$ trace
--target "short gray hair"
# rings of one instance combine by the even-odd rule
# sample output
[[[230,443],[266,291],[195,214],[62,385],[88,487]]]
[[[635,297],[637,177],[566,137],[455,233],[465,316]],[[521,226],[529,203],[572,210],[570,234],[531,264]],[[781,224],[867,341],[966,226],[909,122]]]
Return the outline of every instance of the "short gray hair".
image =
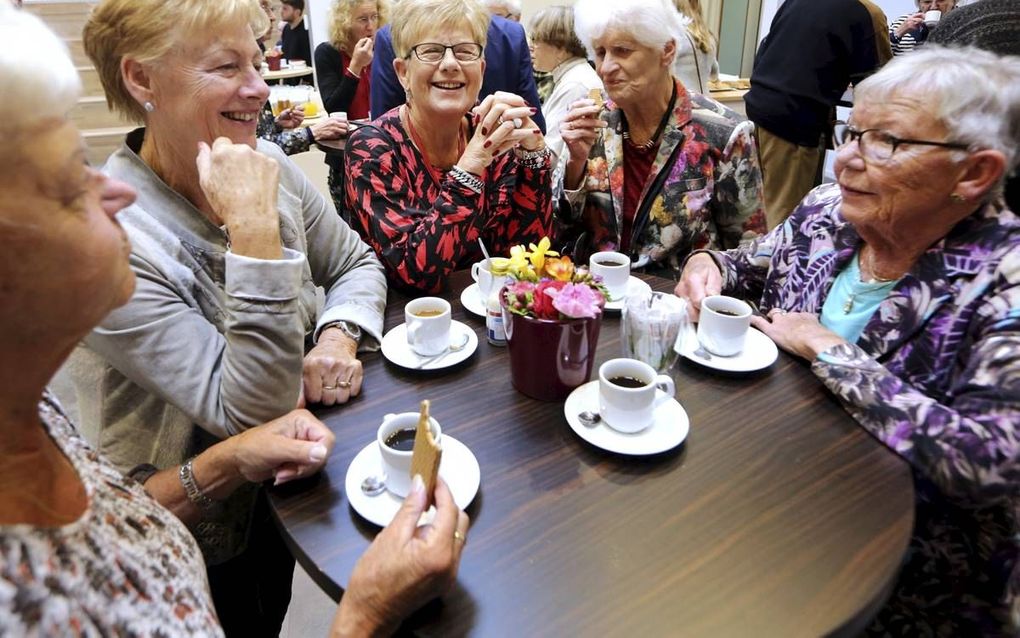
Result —
[[[619,29],[633,37],[636,41],[646,46],[660,48],[671,40],[678,44],[685,36],[685,22],[671,1],[667,0],[578,0],[574,6],[574,21],[576,34],[588,51],[589,55],[594,58],[593,39],[603,36],[609,28]]]
[[[910,95],[926,100],[934,117],[947,128],[949,140],[969,145],[975,149],[994,149],[1002,152],[1006,158],[1006,175],[1012,173],[1020,162],[1020,56],[1000,56],[972,47],[945,47],[929,44],[906,55],[897,57],[878,72],[860,83],[854,90],[854,102],[878,104],[896,95]]]
[[[81,82],[64,43],[40,20],[30,13],[16,10],[9,2],[0,2],[0,42],[5,43],[0,49],[0,108],[0,130],[4,138],[26,130],[36,124],[52,119],[63,119],[75,105],[81,92]]]

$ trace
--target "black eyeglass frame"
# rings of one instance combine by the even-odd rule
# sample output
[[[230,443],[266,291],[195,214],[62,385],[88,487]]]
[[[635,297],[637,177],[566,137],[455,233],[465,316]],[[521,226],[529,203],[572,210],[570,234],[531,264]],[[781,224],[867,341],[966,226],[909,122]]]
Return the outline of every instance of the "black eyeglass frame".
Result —
[[[905,144],[931,146],[961,150],[971,150],[971,145],[955,142],[945,142],[898,137],[882,129],[874,128],[859,130],[844,121],[835,121],[832,125],[833,140],[834,146],[837,149],[852,141],[858,141],[858,145],[864,134],[871,132],[879,132],[891,143],[890,159],[894,154],[898,147]],[[840,134],[841,129],[844,133]]]
[[[455,59],[459,62],[473,62],[481,59],[484,53],[484,47],[480,43],[474,42],[462,42],[451,45],[445,45],[440,43],[428,42],[424,42],[411,47],[408,54],[404,59],[410,59],[412,52],[419,61],[428,64],[439,64],[446,56],[447,49],[453,51]],[[425,46],[438,47],[442,47],[443,51],[438,60],[432,61],[423,59],[418,49]],[[461,47],[465,45],[469,45],[477,48],[477,55],[470,59],[464,59],[457,57],[456,47]]]

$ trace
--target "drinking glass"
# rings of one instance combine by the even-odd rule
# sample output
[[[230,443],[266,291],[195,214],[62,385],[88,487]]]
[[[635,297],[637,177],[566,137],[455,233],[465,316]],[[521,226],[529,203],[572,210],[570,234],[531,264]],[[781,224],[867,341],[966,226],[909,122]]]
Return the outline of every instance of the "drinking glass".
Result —
[[[685,302],[672,294],[657,292],[647,292],[640,294],[628,296],[622,311],[622,332],[623,356],[641,361],[649,365],[660,374],[666,373],[675,362],[678,355],[674,347],[679,334],[685,334],[689,324],[689,319]]]

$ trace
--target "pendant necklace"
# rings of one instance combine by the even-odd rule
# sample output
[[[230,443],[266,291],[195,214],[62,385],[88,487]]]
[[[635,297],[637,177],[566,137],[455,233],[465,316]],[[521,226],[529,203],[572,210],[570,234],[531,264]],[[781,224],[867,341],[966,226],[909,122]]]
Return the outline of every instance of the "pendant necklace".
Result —
[[[880,284],[884,286],[898,281],[898,278],[889,279],[880,277],[876,274],[873,264],[873,253],[870,252],[864,257],[872,277],[870,280],[865,282],[861,276],[860,281],[861,284]],[[852,289],[847,299],[841,308],[846,316],[852,312],[858,293],[863,291],[857,291]]]

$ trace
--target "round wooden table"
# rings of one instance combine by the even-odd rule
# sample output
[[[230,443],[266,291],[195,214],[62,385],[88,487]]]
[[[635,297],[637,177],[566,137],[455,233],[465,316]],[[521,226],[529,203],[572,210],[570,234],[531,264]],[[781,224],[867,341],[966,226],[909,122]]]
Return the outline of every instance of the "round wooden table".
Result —
[[[481,340],[477,353],[453,369],[430,373],[406,371],[385,361],[379,353],[365,354],[364,393],[346,406],[318,411],[337,436],[337,444],[321,476],[271,491],[271,503],[291,550],[309,575],[334,599],[338,599],[355,563],[380,528],[363,520],[349,505],[343,490],[345,473],[355,454],[372,441],[384,413],[413,410],[426,397],[444,430],[471,448],[481,467],[481,489],[467,512],[473,521],[455,589],[409,618],[404,627],[424,635],[533,636],[814,636],[831,633],[852,635],[866,625],[885,599],[894,582],[912,530],[914,497],[909,465],[857,426],[802,362],[784,354],[770,369],[749,375],[723,375],[680,359],[673,371],[678,398],[691,418],[691,433],[680,448],[654,457],[624,457],[594,448],[576,436],[565,421],[562,404],[531,400],[511,388],[506,350],[485,343],[483,320],[466,312],[457,298],[471,278],[461,271],[450,280],[454,318],[473,327]],[[596,365],[620,354],[618,316],[604,317]],[[407,297],[391,292],[385,328],[399,325]],[[671,290],[673,282],[645,276],[656,290]]]

